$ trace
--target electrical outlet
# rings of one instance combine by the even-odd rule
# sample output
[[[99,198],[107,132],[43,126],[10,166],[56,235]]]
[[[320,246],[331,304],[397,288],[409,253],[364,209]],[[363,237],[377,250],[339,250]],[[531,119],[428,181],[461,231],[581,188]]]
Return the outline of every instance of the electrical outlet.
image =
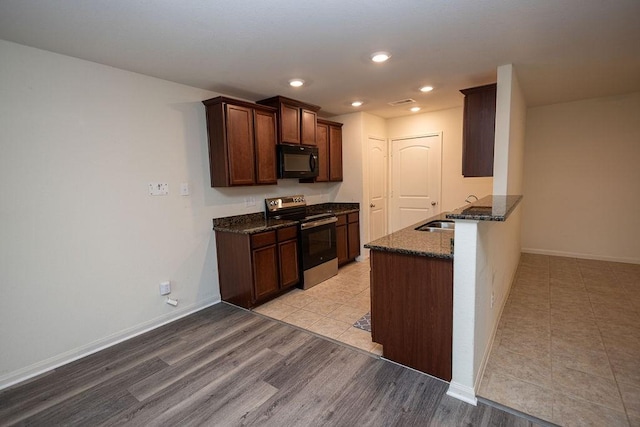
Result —
[[[187,196],[190,194],[189,189],[189,184],[187,183],[181,183],[180,188],[180,195],[183,196]]]
[[[169,187],[168,183],[149,183],[149,194],[153,196],[158,196],[167,195],[169,191]]]
[[[160,282],[160,295],[167,295],[171,293],[171,288],[170,281]]]

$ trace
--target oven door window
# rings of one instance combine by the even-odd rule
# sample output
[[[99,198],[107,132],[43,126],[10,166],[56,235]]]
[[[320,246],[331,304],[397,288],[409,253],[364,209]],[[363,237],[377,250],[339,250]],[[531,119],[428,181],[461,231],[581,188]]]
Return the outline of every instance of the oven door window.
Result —
[[[329,224],[301,231],[302,241],[302,253],[303,269],[306,270],[321,264],[337,257],[336,238],[335,223]]]

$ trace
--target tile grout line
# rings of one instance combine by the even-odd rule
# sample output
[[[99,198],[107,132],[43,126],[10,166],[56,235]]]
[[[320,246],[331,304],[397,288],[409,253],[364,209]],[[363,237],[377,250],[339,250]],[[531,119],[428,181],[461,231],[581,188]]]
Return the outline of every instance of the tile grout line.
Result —
[[[607,356],[607,360],[615,381],[617,391],[628,422],[631,427],[631,420],[630,416],[629,411],[625,402],[622,396],[622,393],[620,389],[620,384],[617,377],[609,354],[610,352],[608,346],[604,344],[604,339],[602,329],[600,324],[596,319],[596,325],[600,334],[601,339]],[[587,291],[589,295],[589,300],[593,312],[593,302],[591,298],[591,293]],[[614,271],[607,265],[609,269],[614,276],[617,281],[618,279]],[[582,271],[580,271],[581,275],[582,277]],[[625,294],[626,292],[626,286],[625,288]],[[594,316],[595,318],[595,311]]]

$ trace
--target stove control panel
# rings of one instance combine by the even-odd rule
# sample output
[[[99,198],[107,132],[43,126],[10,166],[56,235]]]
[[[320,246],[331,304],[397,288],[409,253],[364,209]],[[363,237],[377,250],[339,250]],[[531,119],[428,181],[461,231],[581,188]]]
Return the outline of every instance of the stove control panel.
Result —
[[[265,199],[265,203],[266,207],[269,212],[273,212],[281,210],[304,207],[306,206],[306,201],[304,195],[293,195],[295,196],[290,196],[274,198],[269,198]]]

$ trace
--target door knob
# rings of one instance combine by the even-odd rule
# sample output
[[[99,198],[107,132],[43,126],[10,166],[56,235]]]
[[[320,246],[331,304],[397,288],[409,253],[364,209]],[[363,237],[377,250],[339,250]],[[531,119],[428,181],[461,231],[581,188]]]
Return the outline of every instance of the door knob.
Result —
[[[431,203],[432,206],[436,206],[437,202],[434,201],[432,202]]]
[[[375,207],[375,204],[371,203],[370,206],[371,208]]]

